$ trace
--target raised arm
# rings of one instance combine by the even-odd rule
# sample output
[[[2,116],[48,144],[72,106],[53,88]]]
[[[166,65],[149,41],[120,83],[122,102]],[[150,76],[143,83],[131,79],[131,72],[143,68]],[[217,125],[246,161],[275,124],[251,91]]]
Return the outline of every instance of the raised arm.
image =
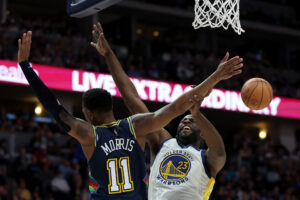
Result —
[[[131,114],[145,113],[150,112],[146,106],[140,98],[136,89],[134,85],[127,75],[124,71],[121,65],[106,39],[105,39],[102,27],[99,21],[93,28],[93,35],[95,42],[91,42],[91,45],[96,48],[100,55],[104,57],[109,70],[119,90],[122,95],[123,99]],[[151,154],[151,160],[153,160],[158,151],[161,142],[168,138],[172,136],[164,129],[160,129],[159,131],[152,133],[146,135],[146,137],[142,136],[141,138],[137,133],[137,140],[143,150],[145,146],[145,142],[149,143]]]
[[[196,95],[203,97],[216,85],[219,81],[231,78],[231,77],[241,73],[242,71],[240,68],[244,65],[242,64],[243,58],[235,57],[227,61],[229,57],[229,53],[226,53],[226,55],[219,66],[215,72],[211,75],[203,82],[199,85],[187,92],[182,95],[177,99],[173,102],[171,104],[167,105],[155,112],[151,113],[136,115],[133,117],[134,127],[139,134],[144,134],[158,130],[163,127],[167,125],[172,119],[182,114],[189,109],[194,104],[188,100],[192,99]]]
[[[215,178],[217,174],[223,167],[225,163],[226,159],[226,155],[224,143],[222,137],[210,121],[201,113],[199,108],[203,99],[198,99],[200,100],[196,100],[196,102],[194,105],[190,110],[193,117],[196,121],[196,122],[199,126],[201,131],[201,136],[205,141],[208,147],[209,148],[205,151],[206,163],[208,167],[210,174]]]
[[[112,75],[113,79],[121,93],[124,101],[131,113],[131,114],[144,113],[149,111],[145,104],[140,100],[138,93],[135,87],[127,75],[124,71],[121,65],[113,51],[110,47],[104,36],[103,30],[101,24],[98,22],[93,28],[93,36],[96,43],[92,42],[91,43],[92,46],[97,49],[97,50],[105,59],[109,70]]]
[[[30,54],[32,31],[27,31],[29,32],[23,34],[22,41],[20,38],[18,41],[19,48],[18,53],[18,61],[21,68],[25,76],[28,81],[30,86],[37,97],[44,107],[61,126],[70,135],[77,139],[83,147],[88,146],[94,147],[94,143],[93,126],[87,122],[79,119],[74,118],[59,102],[53,93],[49,89],[40,79],[34,71],[31,65],[28,60]],[[91,154],[93,149],[83,148],[86,149],[85,153],[88,159]]]

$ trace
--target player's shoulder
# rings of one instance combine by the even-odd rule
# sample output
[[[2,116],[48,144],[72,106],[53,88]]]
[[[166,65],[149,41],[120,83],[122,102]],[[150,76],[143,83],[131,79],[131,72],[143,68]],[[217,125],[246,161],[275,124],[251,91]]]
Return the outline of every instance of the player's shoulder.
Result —
[[[127,117],[113,122],[96,126],[94,126],[95,130],[96,133],[101,134],[101,132],[107,132],[107,131],[116,133],[117,132],[122,133],[126,135],[133,135],[135,139],[136,138],[135,131],[133,126],[131,117]]]
[[[175,138],[169,138],[165,139],[165,140],[161,142],[159,149],[159,152],[162,148],[169,147],[171,148],[177,145],[177,142]]]
[[[120,119],[109,123],[93,126],[96,128],[109,128],[121,126],[129,126],[127,125],[131,122],[131,118],[129,117],[127,118]]]

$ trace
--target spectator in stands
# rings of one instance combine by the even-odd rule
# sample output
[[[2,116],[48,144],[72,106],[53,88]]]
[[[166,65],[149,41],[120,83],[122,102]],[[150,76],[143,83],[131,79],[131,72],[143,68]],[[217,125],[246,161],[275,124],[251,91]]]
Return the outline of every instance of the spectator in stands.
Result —
[[[63,178],[63,175],[58,169],[55,176],[52,180],[51,183],[51,187],[55,197],[58,199],[69,199],[69,197],[70,187],[67,181]]]
[[[6,139],[1,139],[0,142],[0,166],[4,165],[8,162],[9,156],[7,149],[7,143]]]
[[[19,186],[17,190],[16,191],[17,196],[21,199],[24,200],[31,200],[32,198],[31,192],[26,188],[26,182],[22,177],[19,181]]]
[[[8,200],[8,194],[9,190],[8,183],[9,182],[7,174],[7,167],[5,166],[0,166],[0,199],[3,200]]]

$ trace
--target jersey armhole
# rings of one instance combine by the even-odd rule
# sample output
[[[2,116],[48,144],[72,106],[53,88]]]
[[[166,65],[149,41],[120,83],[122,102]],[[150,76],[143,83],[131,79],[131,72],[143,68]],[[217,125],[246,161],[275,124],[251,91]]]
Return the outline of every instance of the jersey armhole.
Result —
[[[204,168],[207,176],[208,176],[209,180],[211,177],[211,176],[206,163],[205,154],[205,150],[201,150],[201,154],[202,162]]]
[[[157,157],[157,156],[162,148],[165,142],[169,141],[170,139],[174,139],[172,137],[170,138],[168,138],[161,142],[160,146],[154,159],[152,163],[151,162],[151,167],[152,169],[152,166],[155,161]],[[149,170],[151,171],[151,169]]]
[[[132,119],[133,118],[129,117],[127,119],[129,126],[130,131],[131,133],[134,137],[136,140],[136,136],[134,128],[132,123]]]
[[[172,138],[168,138],[161,142],[160,146],[157,152],[157,155],[159,153],[165,142],[166,142],[171,139],[173,138],[171,137]]]
[[[97,144],[97,143],[99,139],[99,137],[96,130],[97,127],[93,126],[94,134],[94,143],[96,148]]]

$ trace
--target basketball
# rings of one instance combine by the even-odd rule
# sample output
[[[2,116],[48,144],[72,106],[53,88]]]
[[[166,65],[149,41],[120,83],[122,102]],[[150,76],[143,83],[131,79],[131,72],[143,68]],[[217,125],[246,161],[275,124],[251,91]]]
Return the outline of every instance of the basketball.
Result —
[[[273,91],[272,87],[269,82],[261,78],[253,78],[249,80],[243,85],[241,92],[241,96],[244,103],[248,107],[253,110],[259,110],[263,109],[269,105],[273,98]]]

